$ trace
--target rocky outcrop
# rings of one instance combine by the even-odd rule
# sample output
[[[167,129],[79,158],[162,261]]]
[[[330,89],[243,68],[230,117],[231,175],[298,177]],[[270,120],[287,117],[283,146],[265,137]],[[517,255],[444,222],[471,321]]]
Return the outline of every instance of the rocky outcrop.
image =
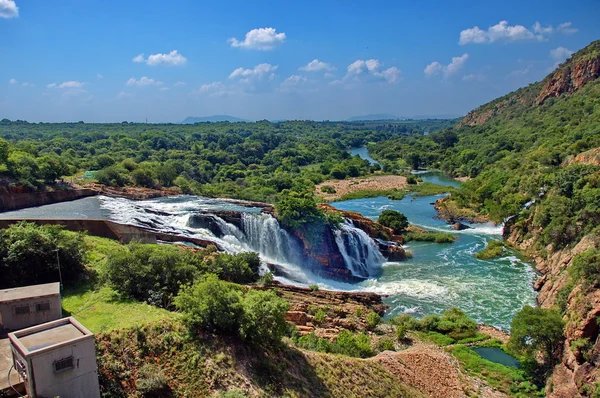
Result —
[[[72,189],[66,186],[59,189],[44,191],[36,191],[28,190],[22,187],[16,186],[0,186],[0,212],[16,210],[31,207],[35,207],[55,203],[75,200],[96,195],[96,192],[86,189]]]
[[[587,83],[595,79],[600,76],[600,58],[598,56],[591,58],[578,60],[561,66],[550,78],[546,80],[541,91],[536,99],[536,105],[542,105],[546,99],[553,97],[557,97],[565,93],[571,93],[581,88]]]
[[[434,203],[434,207],[437,212],[436,218],[444,220],[449,224],[453,224],[455,230],[465,229],[465,225],[460,222],[463,221],[473,223],[484,223],[490,221],[488,217],[478,213],[471,209],[458,207],[454,201],[453,203],[451,196],[439,199]]]
[[[554,369],[546,390],[548,396],[557,398],[578,396],[584,386],[591,386],[600,381],[600,332],[598,324],[600,317],[600,289],[584,290],[583,286],[578,285],[573,288],[566,301],[565,322],[565,340],[559,363]],[[592,234],[584,237],[574,246],[555,251],[551,244],[545,248],[544,255],[533,247],[539,232],[531,228],[533,213],[528,220],[521,221],[519,227],[512,223],[505,225],[505,236],[508,241],[535,260],[537,270],[544,274],[535,282],[535,288],[539,290],[538,301],[541,308],[549,308],[555,306],[561,290],[568,282],[568,272],[576,255],[594,247],[600,248],[600,237]],[[584,341],[588,342],[584,349],[577,348]]]
[[[580,164],[587,165],[600,166],[600,148],[595,148],[579,154],[575,156],[572,156],[566,159],[562,164],[566,166],[573,164]]]

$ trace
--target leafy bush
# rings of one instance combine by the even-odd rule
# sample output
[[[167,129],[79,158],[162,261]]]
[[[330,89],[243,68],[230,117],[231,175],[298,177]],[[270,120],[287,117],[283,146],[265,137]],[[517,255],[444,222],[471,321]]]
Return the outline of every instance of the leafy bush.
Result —
[[[229,334],[233,334],[238,332],[244,313],[244,308],[241,302],[241,294],[240,289],[237,285],[219,280],[216,275],[207,275],[203,281],[197,282],[193,285],[183,288],[177,297],[175,297],[175,306],[186,313],[186,320],[190,327],[194,329],[198,328],[219,333]]]
[[[383,225],[392,229],[394,233],[399,234],[405,231],[408,226],[408,221],[407,217],[403,214],[399,212],[392,210],[385,210],[378,216],[378,222]]]
[[[572,266],[569,270],[569,275],[573,277],[574,279],[583,281],[586,288],[596,287],[600,285],[600,250],[595,248],[586,250],[585,252],[579,254],[574,257]]]
[[[127,184],[129,181],[128,171],[120,166],[110,166],[96,172],[94,176],[99,183],[109,186],[116,186],[121,187]]]
[[[376,313],[372,311],[370,311],[367,315],[366,319],[367,325],[367,326],[370,330],[374,330],[379,324],[381,321],[381,317]]]
[[[240,335],[245,339],[254,343],[261,344],[271,344],[279,342],[286,332],[288,327],[285,318],[289,306],[287,302],[280,298],[272,291],[249,290],[245,295],[242,301],[243,315],[240,327]]]
[[[335,194],[336,192],[335,188],[332,186],[328,185],[324,185],[320,187],[321,192],[329,194]]]
[[[319,286],[317,284],[313,284],[309,286],[310,290],[313,291],[317,291],[319,290]]]
[[[295,339],[296,344],[300,347],[305,349],[323,352],[340,354],[355,357],[366,358],[375,355],[369,336],[363,333],[354,334],[344,329],[340,331],[336,339],[332,342],[325,338],[319,338],[313,333],[302,336]]]
[[[313,320],[316,324],[320,324],[323,323],[326,317],[326,314],[324,310],[320,308],[319,308],[314,315]]]
[[[156,397],[156,398],[168,396],[171,391],[164,373],[155,365],[151,364],[146,364],[139,369],[136,382],[137,390],[141,393],[143,397]]]
[[[63,282],[68,285],[79,278],[85,271],[84,262],[85,264],[86,249],[83,238],[83,234],[65,231],[59,226],[46,225],[41,227],[33,223],[20,222],[0,231],[0,268],[2,277],[0,279],[0,289],[59,281],[59,263]]]
[[[458,340],[475,336],[478,325],[475,321],[470,318],[462,311],[456,308],[452,308],[452,309],[445,311],[442,315],[436,328],[440,332]]]
[[[249,252],[234,254],[221,253],[207,261],[208,271],[217,275],[224,280],[237,283],[249,283],[257,281],[259,278],[260,258],[258,253]]]
[[[309,192],[301,193],[289,190],[285,190],[281,192],[280,197],[275,206],[278,220],[285,226],[291,228],[298,228],[308,223],[323,222],[323,213],[316,207],[316,203],[314,198]]]
[[[551,309],[533,308],[529,306],[525,306],[515,317],[511,324],[511,330],[509,347],[518,353],[522,353],[531,357],[538,353],[543,354],[546,361],[552,364],[555,358],[554,353],[559,347],[563,337],[563,331],[564,323],[560,314],[557,310]]]
[[[392,339],[385,337],[378,340],[377,345],[378,351],[382,352],[385,351],[395,351],[395,345]]]
[[[403,235],[405,242],[416,241],[425,241],[439,243],[451,243],[455,241],[455,237],[453,234],[444,232],[434,232],[424,231],[422,232],[412,231]]]

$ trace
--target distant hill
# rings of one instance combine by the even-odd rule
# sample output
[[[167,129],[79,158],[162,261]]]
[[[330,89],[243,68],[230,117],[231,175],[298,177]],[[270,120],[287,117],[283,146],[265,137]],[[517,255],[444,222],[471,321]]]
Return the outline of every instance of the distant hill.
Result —
[[[370,115],[355,116],[348,118],[347,121],[362,121],[383,120],[388,120],[405,119],[391,114],[368,114]]]
[[[406,117],[408,116],[397,116],[390,114],[368,114],[370,115],[356,116],[350,117],[345,121],[368,121],[391,120],[415,120],[438,119],[454,119],[460,116],[455,115],[421,115]]]
[[[188,117],[179,124],[191,124],[205,122],[221,122],[225,121],[232,122],[248,122],[248,120],[243,119],[227,115],[211,115],[213,116],[197,117]]]

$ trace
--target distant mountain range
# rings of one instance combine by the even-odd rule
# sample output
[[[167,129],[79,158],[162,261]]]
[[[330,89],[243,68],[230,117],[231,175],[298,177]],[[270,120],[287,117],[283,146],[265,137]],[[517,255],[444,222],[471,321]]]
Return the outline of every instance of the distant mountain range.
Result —
[[[205,122],[221,122],[225,121],[232,122],[248,122],[249,120],[239,118],[228,115],[211,115],[213,116],[197,117],[188,117],[179,124],[191,124]]]
[[[345,120],[348,121],[366,121],[389,120],[405,120],[409,119],[413,120],[434,119],[454,119],[460,116],[454,115],[427,115],[409,116],[411,117],[403,116],[397,116],[390,114],[368,114],[370,115],[354,116]]]

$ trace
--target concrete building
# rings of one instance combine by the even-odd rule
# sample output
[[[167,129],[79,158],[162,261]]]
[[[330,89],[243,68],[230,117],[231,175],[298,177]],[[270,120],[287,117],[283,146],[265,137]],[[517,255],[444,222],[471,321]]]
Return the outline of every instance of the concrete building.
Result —
[[[60,291],[60,287],[59,283],[49,283],[43,284],[0,290],[0,333],[5,333],[9,331],[17,330],[62,318],[62,313]]]
[[[94,398],[100,398],[100,392],[93,334],[73,318],[68,317],[8,334],[10,340],[14,367],[24,382],[27,394],[31,397],[48,397],[75,398],[79,397]]]

